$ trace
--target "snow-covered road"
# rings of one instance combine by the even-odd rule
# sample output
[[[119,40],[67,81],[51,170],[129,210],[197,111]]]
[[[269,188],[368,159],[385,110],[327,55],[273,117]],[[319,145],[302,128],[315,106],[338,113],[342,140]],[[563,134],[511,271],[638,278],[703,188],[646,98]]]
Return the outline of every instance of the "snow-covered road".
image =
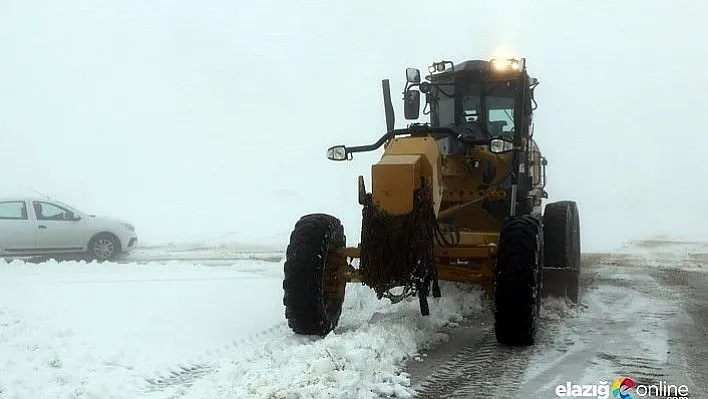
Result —
[[[370,289],[357,285],[349,285],[340,326],[325,339],[294,336],[285,325],[282,303],[282,253],[270,250],[170,248],[155,248],[138,251],[122,263],[86,264],[78,262],[0,263],[0,398],[327,398],[420,397],[553,398],[558,384],[596,384],[625,375],[647,385],[661,381],[689,386],[691,398],[708,397],[704,344],[708,287],[704,266],[708,248],[702,244],[641,243],[610,254],[585,255],[581,305],[573,308],[561,300],[545,300],[539,345],[514,351],[496,346],[491,333],[491,316],[478,288],[441,284],[443,298],[431,299],[431,316],[421,317],[416,300],[393,305],[377,299]]]
[[[411,367],[418,393],[425,398],[530,398],[563,397],[556,394],[556,386],[593,385],[608,388],[619,376],[627,376],[640,385],[649,386],[661,383],[685,385],[693,398],[707,398],[708,362],[706,358],[706,343],[708,299],[708,268],[702,262],[708,247],[701,243],[642,242],[609,254],[592,254],[584,258],[583,289],[580,306],[573,306],[556,299],[546,299],[542,313],[542,324],[537,344],[529,348],[503,348],[494,342],[491,315],[478,317],[466,328],[452,334],[452,351],[443,345],[430,353],[428,361]],[[595,398],[614,398],[610,392],[596,391]]]

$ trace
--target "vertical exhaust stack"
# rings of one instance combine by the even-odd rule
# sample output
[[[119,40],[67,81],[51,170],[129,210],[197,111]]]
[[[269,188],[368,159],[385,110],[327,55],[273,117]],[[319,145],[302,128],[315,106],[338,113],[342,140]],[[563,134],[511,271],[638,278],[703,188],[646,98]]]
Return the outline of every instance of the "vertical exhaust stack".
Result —
[[[390,84],[388,79],[382,80],[382,85],[384,104],[385,117],[386,121],[387,132],[392,132],[395,128],[395,116],[391,98]]]

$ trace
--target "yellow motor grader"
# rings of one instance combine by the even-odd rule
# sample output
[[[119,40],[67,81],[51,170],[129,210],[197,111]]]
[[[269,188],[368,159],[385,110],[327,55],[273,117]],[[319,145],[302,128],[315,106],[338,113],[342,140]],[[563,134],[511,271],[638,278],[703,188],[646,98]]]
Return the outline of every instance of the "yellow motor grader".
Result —
[[[363,176],[358,177],[358,201],[362,208],[361,243],[355,247],[347,247],[344,230],[339,218],[326,214],[307,214],[294,225],[287,249],[283,280],[285,315],[291,329],[298,334],[325,336],[336,327],[341,314],[347,283],[361,283],[373,289],[379,299],[388,298],[394,303],[417,295],[423,317],[429,314],[428,296],[440,297],[439,280],[482,285],[493,302],[496,340],[505,345],[530,345],[534,343],[542,295],[565,296],[574,301],[578,300],[580,261],[579,213],[575,201],[560,201],[546,204],[542,214],[542,200],[547,197],[545,171],[547,163],[534,140],[532,117],[537,105],[533,95],[538,81],[528,75],[525,58],[470,60],[455,64],[449,61],[433,62],[423,82],[418,68],[407,68],[403,97],[405,119],[419,120],[422,92],[425,99],[424,113],[430,121],[396,129],[388,79],[382,81],[387,132],[373,144],[349,147],[340,145],[327,149],[327,158],[337,161],[351,160],[354,153],[384,149],[382,157],[371,168],[371,192],[367,191]]]

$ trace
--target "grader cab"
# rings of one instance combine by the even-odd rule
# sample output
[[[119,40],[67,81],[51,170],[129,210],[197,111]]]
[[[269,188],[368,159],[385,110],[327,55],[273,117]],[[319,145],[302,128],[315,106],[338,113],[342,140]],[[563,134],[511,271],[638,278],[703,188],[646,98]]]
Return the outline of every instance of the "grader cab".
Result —
[[[579,217],[576,202],[562,201],[547,204],[542,214],[542,200],[547,197],[545,171],[547,163],[533,137],[534,90],[539,82],[528,74],[525,59],[468,60],[458,64],[446,61],[432,63],[424,82],[418,69],[408,67],[403,95],[405,119],[420,119],[421,92],[426,100],[423,112],[430,119],[424,123],[412,123],[404,128],[396,128],[388,80],[382,80],[387,132],[373,144],[348,147],[340,145],[327,149],[327,158],[337,161],[351,160],[355,153],[385,148],[381,159],[371,167],[371,191],[367,190],[363,176],[358,179],[358,201],[362,208],[361,241],[357,247],[347,247],[343,226],[337,217],[326,214],[306,214],[296,223],[287,249],[283,281],[285,315],[292,330],[299,334],[324,336],[337,326],[342,309],[347,283],[361,283],[373,289],[379,299],[388,298],[394,303],[412,297],[418,298],[422,315],[429,315],[428,296],[441,297],[439,280],[482,285],[493,300],[496,338],[502,345],[533,345],[540,310],[541,294],[567,297],[577,302],[580,267]]]

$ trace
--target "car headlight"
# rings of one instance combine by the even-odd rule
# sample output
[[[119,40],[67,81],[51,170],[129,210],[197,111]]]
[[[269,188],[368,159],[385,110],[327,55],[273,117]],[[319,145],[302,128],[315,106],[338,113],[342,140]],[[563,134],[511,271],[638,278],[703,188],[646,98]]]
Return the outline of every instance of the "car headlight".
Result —
[[[134,232],[135,230],[134,226],[130,224],[124,223],[120,224],[127,230],[131,232]]]

